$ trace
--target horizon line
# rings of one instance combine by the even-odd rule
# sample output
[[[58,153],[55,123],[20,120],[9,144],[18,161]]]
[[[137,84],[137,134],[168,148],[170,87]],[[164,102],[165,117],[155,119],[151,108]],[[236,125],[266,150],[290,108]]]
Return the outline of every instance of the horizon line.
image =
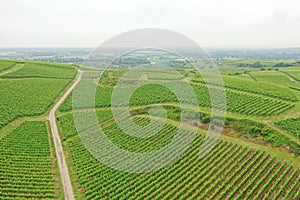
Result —
[[[263,50],[290,49],[295,49],[300,48],[300,46],[296,46],[278,47],[246,47],[248,46],[242,47],[227,47],[219,46],[221,47],[211,46],[202,47],[202,48],[207,49],[211,49],[230,50]],[[39,49],[47,49],[45,48],[52,49],[91,49],[95,49],[98,47],[92,46],[10,46],[12,47],[6,46],[8,47],[0,47],[0,49],[34,49],[32,48]],[[125,47],[112,47],[115,48],[127,48]]]

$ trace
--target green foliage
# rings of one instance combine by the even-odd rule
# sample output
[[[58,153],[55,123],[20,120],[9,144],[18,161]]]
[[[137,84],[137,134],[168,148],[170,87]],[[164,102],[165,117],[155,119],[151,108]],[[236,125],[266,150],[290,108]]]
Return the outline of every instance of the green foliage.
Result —
[[[300,145],[295,142],[289,138],[289,137],[266,125],[265,124],[245,119],[241,119],[243,120],[236,120],[232,121],[232,123],[234,127],[233,128],[240,136],[245,135],[247,135],[253,137],[259,137],[266,142],[270,143],[271,144],[276,147],[280,147],[285,148],[289,151],[294,153],[296,155],[300,155]]]
[[[130,105],[143,105],[159,103],[164,102],[177,102],[177,99],[173,93],[167,88],[161,85],[155,84],[148,84],[138,88],[131,97],[130,101]]]
[[[145,64],[150,64],[150,62],[143,58],[137,57],[131,56],[133,57],[127,56],[129,57],[125,57],[119,58],[113,61],[112,65],[114,65],[120,67],[134,67],[139,66]]]
[[[252,68],[261,68],[265,66],[259,62],[256,62],[251,65],[249,66]]]
[[[282,67],[290,67],[294,65],[290,63],[281,62],[279,63],[278,63],[272,66],[275,68]]]
[[[199,154],[200,146],[203,138],[199,133],[191,146],[175,163],[153,173],[136,174],[126,173],[110,168],[96,160],[83,145],[77,133],[74,122],[73,113],[64,113],[57,118],[61,136],[71,157],[70,161],[74,170],[76,182],[79,184],[85,199],[257,199],[261,197],[279,199],[296,199],[299,195],[298,189],[300,173],[298,168],[278,161],[270,155],[220,140],[209,155],[200,159]],[[8,198],[15,199],[29,198],[44,199],[57,198],[54,176],[52,159],[46,126],[44,121],[25,122],[0,140],[0,199]],[[0,80],[0,90],[1,94],[0,105],[0,128],[18,117],[38,115],[42,114],[52,105],[55,98],[74,77],[76,69],[67,65],[48,64],[35,62],[26,64],[23,68],[10,74],[5,74],[5,78],[19,78],[15,80],[10,79]],[[226,88],[227,110],[231,112],[249,115],[260,116],[277,115],[294,106],[284,100],[297,101],[295,95],[289,90],[271,83],[279,81],[282,73],[277,71],[259,71],[253,73],[257,78],[270,83],[233,78],[225,76],[224,80]],[[108,139],[123,150],[133,152],[153,152],[167,145],[176,134],[178,129],[175,125],[166,123],[156,135],[149,138],[143,138],[133,137],[121,130],[114,122],[111,110],[105,108],[111,106],[111,93],[118,80],[126,71],[122,70],[107,70],[103,75],[99,83],[91,82],[83,79],[77,87],[82,93],[82,97],[87,97],[87,92],[83,89],[90,84],[97,84],[95,107],[100,108],[96,110],[97,117]],[[232,126],[239,135],[258,139],[277,147],[284,148],[296,155],[300,155],[300,149],[299,145],[286,136],[264,124],[248,120],[239,120],[227,117],[225,128]],[[136,124],[143,126],[149,124],[150,120],[147,114],[151,104],[162,103],[177,103],[179,99],[166,87],[155,84],[148,84],[137,89],[130,99],[130,106],[137,106],[146,105],[141,109],[131,110],[131,114],[136,115],[133,119]],[[199,101],[199,106],[211,108],[211,101],[207,86],[203,84],[202,78],[198,78],[192,85]],[[300,118],[282,121],[275,123],[293,134],[299,133]],[[178,122],[181,118],[182,110],[177,106],[165,106],[168,118]],[[154,73],[146,78],[170,80],[184,78],[181,75]],[[72,107],[72,95],[70,95],[61,107],[59,111],[70,111]],[[133,63],[145,61],[128,58],[121,63],[129,66]],[[210,116],[201,113],[201,123],[210,123]],[[246,66],[263,69],[264,64],[257,62]],[[210,91],[213,95],[221,92],[220,88],[213,86]],[[217,109],[222,109],[222,99],[217,99]],[[189,103],[191,98],[186,94],[182,101]],[[187,111],[191,117],[199,111]],[[265,73],[275,75],[275,78],[266,77]],[[185,91],[184,85],[178,84],[177,87]],[[30,79],[18,79],[25,77],[41,77]],[[88,104],[74,109],[88,108]],[[90,112],[87,110],[78,110],[75,112]],[[142,166],[148,163],[137,163]],[[0,66],[1,71],[1,64],[8,66],[1,61]],[[288,82],[284,80],[279,84]],[[261,94],[269,97],[262,97]],[[257,93],[250,94],[244,92]]]
[[[53,177],[58,175],[53,172],[53,169],[50,152],[50,148],[45,121],[32,121],[30,122],[26,122],[21,125],[11,132],[5,135],[0,141],[0,167],[1,165],[0,175],[1,179],[0,184],[0,199],[23,199],[27,198],[34,199],[54,199],[58,198],[55,192],[58,189],[54,185],[59,183]]]
[[[0,71],[2,71],[9,68],[15,64],[15,62],[13,61],[4,60],[0,60]]]
[[[98,77],[99,79],[100,77],[98,85],[106,87],[109,86],[115,86],[118,82],[121,77],[128,71],[126,70],[118,69],[120,70],[112,69],[107,69]],[[95,74],[94,72],[93,74]]]
[[[263,64],[259,62],[256,62],[252,64],[248,63],[238,63],[236,66],[239,68],[247,67],[254,68],[261,68],[265,66]]]
[[[8,78],[30,78],[34,77],[51,78],[59,78],[72,79],[74,78],[76,74],[76,70],[75,68],[71,66],[67,66],[63,65],[63,66],[52,64],[31,63],[25,63],[25,66],[18,70],[4,75],[1,77]]]
[[[285,87],[280,86],[268,83],[265,83],[248,79],[243,78],[239,78],[231,76],[224,76],[226,75],[222,76],[224,84],[225,87],[238,90],[267,96],[284,100],[294,101],[298,101],[297,97],[296,97],[292,91]],[[193,82],[197,82],[210,84],[214,84],[214,81],[209,79],[205,82],[202,78],[192,79]]]
[[[103,130],[106,134],[110,141],[112,141],[114,144],[123,149],[130,152],[152,152],[164,147],[165,146],[169,143],[177,132],[178,129],[176,127],[169,124],[165,124],[161,131],[158,132],[158,133],[151,137],[146,139],[135,137],[133,137],[128,134],[123,132],[117,125],[117,124],[114,123],[109,126],[105,127]],[[136,124],[140,124],[140,125],[144,123],[145,125],[149,122],[149,118],[135,118],[137,119]],[[122,140],[119,139],[122,138]]]
[[[107,107],[111,105],[111,98],[113,87],[99,86],[96,92],[96,96],[95,107]],[[59,111],[61,111],[63,112],[72,110],[72,101],[73,95],[69,95],[68,97],[63,104],[59,107]],[[83,80],[78,85],[79,89],[77,90],[80,90],[82,95],[80,96],[85,97],[87,94],[88,96],[86,89],[85,91],[85,86],[86,88],[87,84],[94,84],[87,81],[87,82]],[[75,107],[74,105],[74,109],[87,108],[91,106],[88,104],[86,105],[80,105],[80,107]]]
[[[285,72],[290,76],[294,78],[295,80],[300,81],[300,71],[298,70],[286,70]]]
[[[69,80],[65,80],[61,79],[60,80],[50,79],[15,79],[13,80],[0,80],[0,91],[1,95],[0,102],[0,117],[1,119],[0,124],[0,128],[15,119],[20,117],[27,116],[33,116],[42,114],[53,104],[54,100],[65,87],[68,84]]]
[[[285,170],[296,170],[299,175],[299,169],[288,165],[284,165],[271,156],[265,153],[248,149],[241,146],[220,141],[211,153],[203,159],[199,159],[199,149],[202,142],[202,137],[198,135],[192,146],[188,150],[177,162],[156,172],[141,174],[131,174],[112,169],[100,163],[86,150],[76,132],[72,119],[72,115],[68,113],[59,117],[59,125],[71,157],[71,161],[76,175],[76,180],[80,185],[85,199],[103,199],[107,198],[116,199],[209,199],[250,199],[262,192],[267,193],[265,197],[276,196],[288,199],[294,196],[297,189],[297,179],[292,179]],[[287,88],[261,82],[248,81],[255,84],[244,90],[248,83],[235,86],[241,91],[235,91],[231,89],[226,89],[227,103],[227,109],[232,112],[250,115],[263,116],[279,114],[294,106],[292,104],[282,100],[297,101],[296,97]],[[99,83],[96,95],[96,107],[105,121],[103,129],[108,139],[122,149],[132,152],[151,152],[166,146],[172,139],[176,133],[177,128],[170,124],[165,124],[164,128],[154,137],[145,139],[133,137],[122,131],[111,119],[112,115],[109,110],[103,109],[110,106],[112,90],[118,78],[110,73],[103,77],[105,81]],[[286,136],[263,124],[248,120],[236,120],[232,118],[227,118],[225,123],[227,127],[232,126],[242,136],[254,138],[277,147],[284,148],[295,154],[299,154],[299,146]],[[130,106],[142,106],[140,109],[131,110],[131,114],[136,115],[133,119],[135,123],[144,126],[149,123],[148,112],[151,104],[162,103],[173,103],[178,101],[175,95],[167,88],[156,84],[148,84],[137,89],[130,99]],[[207,86],[198,83],[192,85],[198,97],[200,106],[210,108],[211,104]],[[181,108],[175,106],[165,106],[169,120],[180,121]],[[70,96],[61,108],[61,111],[68,111],[72,109],[72,97]],[[290,181],[291,185],[296,185],[287,192],[281,190],[281,182]],[[242,92],[263,93],[263,88],[270,88],[266,94],[267,98],[259,95]],[[207,115],[201,114],[202,123],[208,123],[211,118]],[[216,95],[220,92],[219,87],[212,87],[210,91]],[[190,97],[186,96],[183,101],[189,102]],[[82,86],[82,96],[87,96]],[[178,87],[185,91],[179,83]],[[82,84],[96,84],[86,82]],[[272,187],[267,188],[273,182]],[[231,84],[235,84],[233,79]],[[89,163],[88,168],[85,163]],[[138,163],[142,165],[146,163]]]
[[[253,137],[258,137],[259,136],[261,132],[261,128],[256,126],[249,126],[248,128],[247,126],[247,130],[246,133],[251,135]]]
[[[180,123],[181,117],[181,112],[182,112],[181,108],[176,106],[165,105],[163,106],[167,113],[167,118],[172,119],[170,120],[179,121]],[[146,106],[143,108],[138,108],[130,111],[130,114],[133,115],[148,115],[149,110],[151,106]]]
[[[275,125],[279,126],[280,127],[288,132],[293,135],[297,137],[299,137],[300,135],[300,117],[296,118],[292,118],[276,122],[275,121]]]
[[[279,114],[289,109],[295,105],[279,100],[252,95],[245,94],[245,93],[228,90],[226,91],[227,105],[227,110],[233,112],[245,114],[258,115],[270,115]],[[158,103],[173,102],[178,102],[177,97],[167,88],[161,85],[153,84],[147,84],[137,89],[131,97],[130,102],[130,106],[146,105]],[[96,98],[95,107],[106,107],[111,105],[111,95],[114,87],[98,86],[96,94]],[[211,99],[208,90],[207,86],[200,84],[192,84],[199,101],[199,106],[204,107],[211,107]],[[60,111],[68,111],[72,109],[72,96],[69,96],[68,98],[60,108],[59,107]],[[82,91],[82,96],[86,96],[85,91],[86,93],[85,87],[89,84],[95,84],[88,82],[83,81],[76,87],[80,87],[77,89]],[[211,92],[216,94],[216,98],[218,93],[223,92],[216,88],[211,87]],[[222,99],[216,99],[216,102],[220,102],[216,108],[222,109]],[[183,96],[183,101],[190,102],[190,97],[187,95]],[[185,84],[177,84],[177,87],[181,88],[182,86],[182,91],[185,91]],[[82,107],[86,107],[83,104]],[[87,108],[90,105],[86,105]]]
[[[267,160],[270,166],[277,165],[281,163],[269,155],[258,151],[250,150],[244,147],[225,142],[221,140],[209,155],[199,160],[199,150],[202,142],[202,138],[199,134],[190,148],[174,163],[160,170],[150,173],[137,174],[127,173],[113,169],[101,163],[94,158],[83,145],[77,135],[67,139],[66,144],[72,158],[72,162],[76,176],[76,180],[83,189],[84,198],[89,199],[104,199],[107,197],[114,199],[196,199],[201,196],[201,200],[215,195],[213,199],[225,198],[231,196],[231,190],[236,187],[231,185],[231,180],[235,183],[250,181],[257,182],[263,174],[274,172],[272,168],[266,167],[259,171]],[[136,152],[151,152],[164,146],[171,140],[177,129],[170,125],[165,125],[162,131],[155,137],[147,139],[134,138],[124,133],[114,124],[104,128],[106,136],[116,145],[125,150]],[[278,174],[270,180],[284,180],[289,178],[288,176],[281,178]],[[148,118],[136,118],[139,124],[143,124],[143,120],[147,123]],[[270,179],[266,177],[261,184],[263,185]],[[277,182],[274,187],[277,188],[281,186]],[[250,193],[254,195],[259,191],[257,190]],[[248,175],[249,170],[255,171]],[[248,194],[248,189],[243,193]],[[292,188],[293,193],[296,189]],[[289,193],[288,197],[293,196]],[[255,172],[259,172],[257,176]],[[86,163],[89,163],[87,168]],[[293,169],[297,169],[291,166]]]
[[[159,69],[161,70],[153,71],[150,73],[148,73],[148,79],[157,80],[171,80],[182,79],[184,76],[180,73],[178,71],[174,72],[170,71],[171,70]]]
[[[61,135],[64,139],[77,135],[77,132],[76,127],[74,123],[73,113],[67,113],[62,115],[57,118],[57,122],[61,129],[60,131]],[[96,110],[96,115],[100,124],[110,119],[112,119],[112,113],[110,109],[103,109],[99,110]],[[79,111],[82,112],[91,112],[89,111]],[[99,124],[95,124],[96,127]],[[88,116],[90,115],[85,115]]]
[[[175,121],[180,121],[181,119],[181,113],[182,111],[180,107],[170,106],[164,106],[164,107],[167,111],[167,118],[171,119]]]
[[[247,94],[230,90],[226,90],[226,96],[227,110],[232,112],[250,115],[270,115],[279,114],[294,106],[289,103],[283,101],[252,95]],[[205,107],[210,107],[211,105],[210,98],[207,86],[199,84],[194,84],[193,86],[196,93],[199,101],[199,105]],[[211,92],[217,94],[221,92],[218,88],[211,87]],[[216,108],[223,108],[216,105]],[[222,101],[217,99],[214,101]],[[217,96],[219,95],[214,95]]]
[[[172,68],[191,68],[191,65],[186,62],[188,61],[182,60],[177,60],[171,59],[173,60],[169,60],[167,64],[167,66],[171,67]]]
[[[205,116],[207,117],[202,117],[201,120],[201,122],[206,124],[210,122],[210,116]]]
[[[268,70],[270,71],[253,71],[250,73],[257,81],[261,81],[265,82],[282,86],[287,87],[291,86],[295,86],[295,83],[289,79],[289,77],[282,73],[283,72],[272,70]]]

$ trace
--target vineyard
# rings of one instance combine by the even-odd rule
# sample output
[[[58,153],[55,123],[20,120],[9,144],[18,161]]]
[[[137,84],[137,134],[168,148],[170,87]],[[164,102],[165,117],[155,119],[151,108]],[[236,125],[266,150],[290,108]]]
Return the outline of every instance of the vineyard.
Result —
[[[61,79],[57,80],[53,79],[22,79],[6,80],[0,79],[0,90],[1,94],[0,105],[0,117],[1,119],[0,124],[0,128],[17,118],[27,116],[34,116],[43,114],[49,107],[53,104],[54,100],[70,81]]]
[[[298,200],[300,196],[300,175],[299,160],[300,150],[299,137],[300,109],[297,77],[298,72],[297,68],[288,68],[277,70],[251,70],[242,76],[230,75],[239,70],[232,67],[232,71],[222,72],[226,95],[227,113],[220,137],[213,149],[207,156],[200,158],[199,153],[204,138],[210,125],[212,112],[211,94],[217,103],[215,107],[219,113],[224,111],[221,86],[210,81],[208,74],[208,86],[196,72],[180,69],[176,73],[154,69],[141,72],[121,80],[127,84],[122,97],[127,97],[129,89],[136,85],[135,79],[140,77],[151,82],[140,87],[130,97],[130,112],[134,123],[144,128],[138,133],[148,137],[132,136],[119,127],[113,115],[111,104],[114,87],[127,70],[116,70],[98,71],[87,68],[80,70],[75,82],[76,69],[74,65],[30,61],[18,62],[0,60],[0,70],[0,199],[67,199],[64,175],[61,165],[62,155],[66,158],[67,171],[70,175],[71,183],[69,187],[74,191],[75,199],[216,199],[287,199]],[[190,86],[194,90],[201,110],[184,110],[188,116],[200,115],[199,121],[191,118],[185,122],[183,134],[190,134],[188,127],[196,125],[198,131],[192,143],[182,155],[170,165],[150,173],[129,173],[109,167],[97,160],[85,146],[74,121],[74,113],[78,112],[89,118],[79,119],[75,122],[91,122],[85,130],[90,130],[91,137],[86,143],[106,145],[94,138],[101,128],[108,140],[114,145],[127,152],[150,154],[166,147],[176,138],[183,116],[182,103],[188,105],[193,103],[192,94],[184,91]],[[74,104],[73,95],[65,92],[71,90],[77,80],[81,82],[76,87],[80,93],[79,98],[86,99],[89,95],[86,87],[93,86],[97,88],[95,95],[95,116],[91,107],[88,103],[80,105]],[[188,142],[187,137],[178,137],[180,148],[174,149],[174,153],[181,151]],[[161,115],[155,110],[161,104],[166,111],[166,123],[162,123]],[[106,157],[112,160],[118,156],[117,150],[109,155],[104,151]],[[151,161],[133,163],[140,167],[151,165]],[[172,88],[182,91],[183,97],[177,98]],[[59,139],[61,140],[63,152],[56,154]],[[157,129],[156,124],[162,124],[161,128],[154,136],[150,133]],[[53,120],[58,129],[57,137],[53,131]],[[123,125],[132,130],[125,119]],[[149,111],[154,113],[153,119],[149,117]],[[269,66],[279,61],[266,62]],[[96,116],[98,124],[91,118]],[[102,80],[96,81],[102,73]],[[154,82],[161,79],[161,85]],[[83,71],[83,79],[79,78]]]
[[[288,86],[295,86],[295,83],[289,79],[289,77],[282,73],[278,71],[270,70],[268,71],[257,71],[251,72],[251,74],[257,81],[261,81],[269,83],[275,83],[278,85],[282,85],[287,87]]]
[[[21,69],[14,72],[3,75],[1,76],[4,78],[31,78],[35,77],[42,78],[46,78],[73,79],[76,73],[76,69],[75,71],[74,68],[69,65],[50,65],[39,63],[31,63],[27,62]]]
[[[293,103],[271,98],[259,96],[252,94],[248,94],[238,91],[226,90],[227,110],[231,112],[249,115],[265,116],[276,115],[280,114],[293,107],[294,105]],[[178,102],[178,100],[175,96],[170,90],[163,86],[155,84],[148,84],[137,89],[132,96],[130,100],[130,105],[133,106],[145,105],[159,103],[171,103]],[[106,107],[110,106],[113,87],[102,86],[98,86],[96,94],[96,98],[95,107]],[[202,84],[192,84],[198,98],[199,102],[199,106],[204,107],[211,107],[211,101],[208,89],[206,85]],[[60,107],[60,111],[68,111],[72,109],[72,96],[69,96],[65,103]],[[82,81],[78,87],[81,88],[82,95],[85,95],[85,88],[89,84],[94,84],[87,81]],[[218,88],[212,86],[210,89],[212,93],[216,93],[220,92]],[[185,84],[178,84],[177,87],[182,87],[182,91],[186,91],[184,90]],[[185,96],[185,101],[189,102],[189,97]],[[168,85],[172,86],[172,82]],[[218,107],[221,109],[223,107]],[[81,106],[84,108],[84,105]]]
[[[197,156],[204,136],[199,134],[193,144],[184,154],[181,158],[171,165],[152,173],[140,174],[125,173],[111,168],[103,164],[93,157],[85,147],[77,133],[71,111],[72,107],[72,98],[71,94],[59,109],[61,113],[58,118],[59,127],[61,135],[64,140],[65,149],[70,153],[70,167],[74,175],[73,181],[78,189],[77,193],[78,199],[92,199],[96,198],[105,199],[298,199],[300,195],[299,189],[300,183],[300,169],[296,166],[281,160],[266,152],[225,140],[220,140],[216,146],[209,155],[202,159]],[[230,77],[225,76],[226,95],[227,101],[227,111],[248,116],[277,116],[293,108],[299,98],[287,87],[283,87],[270,83],[253,81],[250,79],[245,81],[240,78],[233,78],[230,82]],[[133,137],[122,131],[114,122],[110,109],[111,95],[118,76],[123,75],[124,71],[119,73],[115,72],[108,72],[98,84],[95,104],[97,108],[96,113],[99,122],[108,139],[115,145],[126,151],[141,153],[148,153],[153,152],[167,145],[177,133],[178,127],[173,123],[167,123],[155,136],[146,139]],[[130,99],[130,106],[137,109],[131,109],[131,114],[141,116],[132,118],[138,125],[147,125],[150,119],[146,117],[150,105],[164,103],[170,121],[180,121],[180,108],[172,105],[177,105],[179,99],[166,87],[152,83],[142,86],[135,91]],[[298,155],[299,151],[299,145],[288,137],[262,123],[246,120],[226,119],[225,126],[226,132],[230,131],[238,137],[269,144],[274,148],[281,148]],[[200,81],[191,82],[199,101],[199,106],[206,108],[212,107],[207,85]],[[77,87],[82,90],[82,96],[86,96],[84,88],[90,84],[96,84],[84,79]],[[89,106],[81,105],[76,112],[88,112]],[[207,114],[201,113],[202,126],[205,127]],[[219,86],[210,86],[210,92],[219,93]],[[182,99],[186,103],[190,103],[188,95]],[[163,75],[159,74],[159,79],[168,80]],[[185,85],[177,84],[176,87],[184,89]],[[147,77],[155,80],[155,73]],[[138,163],[142,165],[147,163]]]
[[[251,149],[235,144],[226,142],[221,140],[209,155],[202,159],[197,158],[202,138],[200,134],[193,144],[181,158],[176,163],[156,172],[144,174],[136,174],[126,173],[112,169],[100,163],[86,150],[78,136],[74,136],[66,140],[66,147],[70,152],[73,169],[76,175],[78,183],[83,188],[85,199],[101,198],[120,199],[120,198],[131,199],[201,199],[205,198],[214,199],[230,199],[235,198],[246,199],[261,198],[271,199],[275,198],[296,199],[300,195],[298,189],[300,185],[300,170],[284,162],[280,162],[275,158],[268,154],[261,151]],[[171,139],[176,132],[177,128],[169,124],[165,125],[156,138],[144,140],[140,139],[135,139],[123,133],[115,124],[111,124],[103,129],[108,138],[118,146],[124,149],[135,152],[150,152],[160,148]],[[70,128],[62,128],[62,134],[68,134]],[[139,123],[147,123],[147,119],[139,118]]]
[[[275,122],[275,126],[276,125],[280,127],[289,133],[297,137],[298,139],[300,136],[300,125],[299,127],[300,121],[300,117],[296,118],[291,118],[284,120]]]
[[[58,198],[59,191],[58,184],[59,184],[57,179],[58,173],[52,161],[53,157],[50,143],[45,121],[29,121],[24,123],[0,139],[0,195],[0,199],[22,199],[27,198],[34,199],[53,199]]]
[[[63,137],[66,138],[68,138],[77,135],[77,130],[76,130],[72,113],[66,113],[61,115],[60,115],[57,120],[60,127],[64,130],[64,134]],[[110,110],[108,109],[104,109],[102,110],[96,110],[96,114],[99,122],[100,124],[112,118],[112,114]],[[86,111],[84,112],[88,112],[90,111]],[[95,127],[97,125],[96,123]],[[87,114],[86,116],[88,116]]]
[[[76,73],[76,69],[70,65],[60,64],[34,63],[26,62],[14,72],[14,70],[10,73],[0,74],[0,91],[1,95],[0,104],[0,128],[20,117],[41,115],[46,112],[48,108],[52,105],[55,99],[73,79]],[[0,66],[6,66],[15,64],[11,61],[0,61]]]
[[[290,103],[279,100],[253,95],[240,92],[228,90],[226,90],[226,96],[227,110],[235,113],[239,113],[249,115],[262,115],[266,116],[271,115],[277,115],[293,107],[294,105]],[[209,107],[211,106],[209,94],[207,88],[208,87],[204,85],[199,84],[193,85],[199,100],[199,105],[203,107]],[[218,89],[213,87],[212,92],[218,93]]]
[[[300,72],[298,67],[298,70],[292,69],[287,69],[282,71],[286,73],[287,73],[287,74],[295,79],[295,80],[300,81]]]
[[[12,61],[0,60],[0,72],[9,68],[15,64],[16,63]]]
[[[233,76],[223,76],[223,78],[224,86],[230,88],[238,90],[267,96],[284,100],[292,101],[296,101],[298,100],[296,96],[294,95],[292,91],[287,88],[268,83],[264,83],[257,81],[256,81],[249,79],[250,80],[243,78],[237,78]],[[204,79],[198,77],[198,78],[192,80],[195,82],[205,83]],[[209,84],[213,84],[213,81],[207,80],[205,81]]]

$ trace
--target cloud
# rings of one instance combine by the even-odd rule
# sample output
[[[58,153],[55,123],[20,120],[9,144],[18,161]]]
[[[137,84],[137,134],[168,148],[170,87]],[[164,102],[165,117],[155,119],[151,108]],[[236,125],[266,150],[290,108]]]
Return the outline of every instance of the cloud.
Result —
[[[226,47],[246,47],[250,46],[265,47],[271,47],[300,46],[300,37],[294,37],[300,34],[299,21],[300,2],[296,0],[222,0],[193,0],[187,1],[163,0],[112,0],[108,1],[98,0],[64,0],[14,0],[10,1],[0,1],[1,10],[0,15],[0,46],[96,46],[110,37],[124,31],[139,28],[153,27],[170,29],[185,34],[205,46]]]

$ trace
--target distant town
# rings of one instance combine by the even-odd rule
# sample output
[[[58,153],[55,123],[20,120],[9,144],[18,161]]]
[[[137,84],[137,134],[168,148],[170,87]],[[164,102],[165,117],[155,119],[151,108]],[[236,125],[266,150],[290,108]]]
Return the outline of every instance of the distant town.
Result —
[[[83,62],[87,58],[88,54],[94,50],[94,48],[49,48],[43,47],[41,48],[0,48],[0,58],[4,59],[19,60],[32,60],[52,62],[67,63],[79,64]],[[206,49],[211,58],[216,60],[221,59],[254,59],[252,58],[261,59],[287,60],[300,60],[300,48],[271,49],[218,49],[208,48]]]

